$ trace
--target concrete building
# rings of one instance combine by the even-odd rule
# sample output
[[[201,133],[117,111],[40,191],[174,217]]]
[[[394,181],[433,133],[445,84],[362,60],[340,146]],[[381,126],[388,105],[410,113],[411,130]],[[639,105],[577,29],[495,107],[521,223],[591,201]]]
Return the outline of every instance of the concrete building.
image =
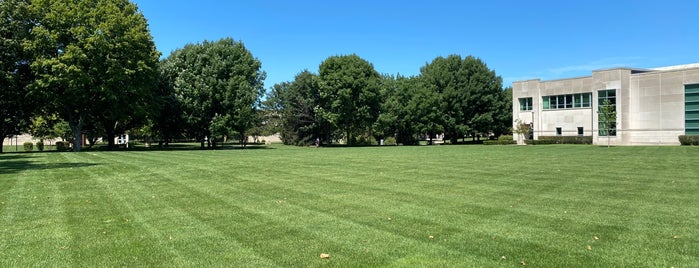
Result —
[[[546,81],[538,79],[513,82],[513,128],[519,122],[531,124],[533,132],[531,135],[534,140],[542,136],[592,136],[593,144],[632,145],[679,145],[678,135],[699,134],[699,63],[651,69],[618,68],[592,71],[592,76]],[[604,100],[608,100],[616,110],[616,127],[607,133],[606,128],[601,126],[598,112]],[[518,137],[518,142],[522,143],[522,137]]]

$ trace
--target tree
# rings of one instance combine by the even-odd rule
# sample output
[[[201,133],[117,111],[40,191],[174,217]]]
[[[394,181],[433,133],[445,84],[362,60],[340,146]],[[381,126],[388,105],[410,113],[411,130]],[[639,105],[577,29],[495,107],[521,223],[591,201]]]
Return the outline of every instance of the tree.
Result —
[[[522,120],[516,118],[515,123],[514,133],[518,134],[518,138],[519,136],[523,141],[529,139],[529,138],[532,133],[532,128],[530,123],[523,122]]]
[[[425,85],[420,77],[404,77],[399,75],[396,77],[385,76],[382,80],[383,89],[382,95],[385,100],[382,105],[381,112],[376,124],[376,130],[384,136],[395,135],[396,142],[400,144],[417,144],[419,137],[426,134],[432,137],[443,131],[443,116],[442,111],[439,107],[441,102],[441,95]]]
[[[332,129],[331,125],[335,120],[325,110],[326,105],[321,97],[320,80],[318,76],[305,69],[302,73],[297,74],[293,82],[289,83],[283,83],[275,85],[272,90],[272,94],[277,101],[276,108],[281,116],[281,139],[285,144],[300,145],[304,146],[312,144],[316,139],[320,139],[324,143],[330,141]]]
[[[29,1],[23,0],[0,0],[0,152],[2,154],[4,138],[19,134],[29,124],[32,113],[36,106],[28,92],[26,87],[32,78],[29,66],[31,62],[31,54],[22,45],[30,39],[31,19],[29,9]]]
[[[607,147],[611,146],[610,145],[610,137],[615,133],[617,112],[616,114],[615,104],[611,103],[609,99],[605,99],[601,105],[600,105],[598,113],[599,113],[600,133],[598,134],[607,136]]]
[[[456,143],[458,138],[462,138],[467,134],[471,134],[474,138],[478,135],[494,132],[498,117],[497,112],[501,109],[503,96],[502,91],[502,79],[488,68],[484,62],[470,55],[463,59],[457,55],[451,55],[446,58],[438,57],[428,64],[421,68],[421,76],[426,85],[442,96],[442,101],[440,107],[444,115],[444,129],[446,137],[450,139],[452,143]]]
[[[155,87],[156,67],[159,55],[152,40],[146,20],[134,4],[126,0],[108,0],[90,1],[68,0],[36,0],[31,3],[39,17],[32,30],[34,37],[31,46],[37,54],[36,61],[32,63],[32,68],[38,76],[33,85],[34,94],[41,95],[48,104],[48,110],[57,113],[67,121],[73,133],[74,151],[81,151],[81,136],[88,117],[99,120],[105,129],[110,146],[112,146],[115,130],[119,122],[124,123],[135,117],[142,116]]]
[[[357,136],[362,135],[371,136],[372,126],[379,114],[380,103],[379,80],[380,76],[375,70],[372,64],[356,55],[352,54],[345,56],[333,56],[326,59],[319,67],[319,75],[322,82],[322,88],[321,97],[328,106],[322,106],[322,116],[343,132],[348,144],[354,144]]]
[[[255,110],[264,91],[263,84],[265,74],[261,69],[261,62],[250,53],[241,42],[237,42],[230,38],[225,38],[215,42],[206,41],[196,44],[189,44],[184,47],[173,52],[167,59],[169,66],[168,83],[173,86],[175,94],[182,106],[183,116],[188,134],[201,142],[202,149],[207,141],[208,147],[216,147],[216,137],[226,136],[230,134],[238,134],[242,144],[246,137],[246,132],[255,121]]]

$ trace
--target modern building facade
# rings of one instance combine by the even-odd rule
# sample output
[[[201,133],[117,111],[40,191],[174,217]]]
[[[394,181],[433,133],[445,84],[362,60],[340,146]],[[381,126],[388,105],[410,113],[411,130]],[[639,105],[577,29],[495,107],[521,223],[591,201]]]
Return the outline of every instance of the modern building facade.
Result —
[[[542,136],[592,136],[593,144],[632,145],[679,145],[678,135],[699,135],[699,63],[685,65],[648,69],[617,68],[593,71],[591,76],[547,81],[537,79],[513,82],[513,128],[518,122],[531,124],[533,132],[530,136],[535,140]],[[606,127],[600,111],[605,101],[617,113],[614,122]],[[517,137],[519,144],[524,137]]]

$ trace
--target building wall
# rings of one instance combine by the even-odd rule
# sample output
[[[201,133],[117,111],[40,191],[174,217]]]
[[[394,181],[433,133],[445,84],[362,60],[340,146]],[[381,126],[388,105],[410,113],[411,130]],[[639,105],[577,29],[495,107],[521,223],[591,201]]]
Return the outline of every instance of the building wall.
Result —
[[[585,136],[592,136],[594,144],[631,145],[670,145],[679,144],[678,136],[684,134],[685,121],[684,94],[685,85],[699,84],[699,64],[655,70],[638,70],[623,68],[595,71],[588,77],[574,78],[548,81],[532,80],[513,82],[513,120],[520,120],[525,123],[534,122],[534,138],[556,135],[556,127],[562,128],[562,135],[567,136],[577,135],[577,127],[583,127]],[[617,115],[617,136],[598,136],[598,91],[616,89]],[[572,94],[577,93],[592,93],[592,104],[590,108],[581,108],[557,110],[543,110],[541,97],[546,96]],[[518,99],[531,96],[533,105],[532,111],[520,111]]]

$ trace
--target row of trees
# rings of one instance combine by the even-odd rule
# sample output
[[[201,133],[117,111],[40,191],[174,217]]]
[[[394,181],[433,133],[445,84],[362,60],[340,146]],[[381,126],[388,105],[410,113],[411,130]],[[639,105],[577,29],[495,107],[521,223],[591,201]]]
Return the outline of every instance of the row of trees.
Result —
[[[116,134],[129,132],[164,143],[181,138],[198,140],[203,147],[216,147],[219,142],[233,136],[244,143],[248,135],[280,133],[285,144],[307,145],[319,140],[325,143],[342,140],[350,144],[366,144],[372,140],[393,137],[400,143],[413,144],[426,135],[443,134],[454,143],[460,138],[507,131],[511,122],[509,93],[502,90],[501,79],[479,59],[454,55],[435,59],[421,68],[420,75],[413,77],[380,75],[372,64],[356,55],[332,56],[321,63],[318,72],[302,71],[291,81],[273,85],[263,103],[265,73],[261,69],[261,62],[250,53],[242,43],[229,38],[186,45],[160,61],[145,18],[129,0],[0,0],[0,89],[0,133],[4,138],[26,131],[39,138],[58,136],[73,141],[73,150],[80,151],[84,134],[91,145],[103,136],[111,149]]]
[[[349,144],[366,143],[373,139],[377,140],[394,137],[399,144],[415,144],[425,136],[434,137],[441,134],[453,143],[467,136],[475,137],[491,134],[498,136],[509,131],[511,123],[511,90],[503,90],[501,79],[480,59],[470,56],[463,58],[457,55],[439,57],[422,67],[420,75],[412,77],[380,75],[369,62],[355,55],[330,57],[320,64],[318,75],[307,70],[298,74],[293,81],[274,85],[269,93],[264,106],[270,115],[277,115],[278,121],[274,121],[274,116],[270,116],[267,122],[276,122],[284,144],[308,145],[319,139],[324,143],[342,139]]]
[[[62,137],[72,140],[74,151],[81,151],[83,134],[93,144],[100,137],[105,137],[111,149],[114,145],[115,134],[131,131],[166,141],[179,137],[191,137],[215,147],[216,136],[225,136],[235,132],[242,136],[257,122],[255,109],[264,91],[262,82],[265,76],[260,63],[241,43],[230,39],[188,45],[161,61],[150,34],[146,20],[134,4],[127,0],[102,0],[92,1],[70,0],[0,0],[0,133],[3,138],[28,131],[37,138]]]

